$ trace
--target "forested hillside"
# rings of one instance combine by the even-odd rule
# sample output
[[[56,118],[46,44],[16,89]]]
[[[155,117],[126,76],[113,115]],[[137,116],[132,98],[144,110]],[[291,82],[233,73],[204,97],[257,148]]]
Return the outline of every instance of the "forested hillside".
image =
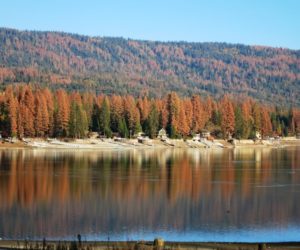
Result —
[[[219,98],[225,93],[249,96],[267,103],[300,106],[300,51],[276,48],[219,43],[156,42],[131,40],[120,38],[91,37],[73,34],[50,32],[20,31],[2,28],[0,32],[0,83],[6,85],[10,83],[30,82],[46,85],[54,89],[60,88],[82,90],[91,90],[97,93],[143,96],[146,94],[153,97],[161,97],[171,91],[175,91],[182,96],[190,96],[195,93],[204,96],[209,94]]]

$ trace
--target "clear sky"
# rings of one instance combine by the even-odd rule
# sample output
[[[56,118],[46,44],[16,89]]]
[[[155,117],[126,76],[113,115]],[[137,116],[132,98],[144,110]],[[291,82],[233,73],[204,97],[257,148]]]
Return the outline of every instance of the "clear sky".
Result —
[[[300,49],[300,0],[147,0],[24,0],[2,0],[0,7],[0,26],[5,27],[30,30],[62,31],[95,36],[112,36],[148,40],[173,41],[220,42],[240,43],[254,45],[262,45]]]

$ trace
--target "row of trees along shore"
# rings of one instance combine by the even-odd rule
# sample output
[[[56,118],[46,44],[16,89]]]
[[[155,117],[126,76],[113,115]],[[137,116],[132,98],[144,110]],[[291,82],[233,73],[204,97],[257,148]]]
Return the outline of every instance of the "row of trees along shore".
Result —
[[[67,92],[61,88],[54,92],[46,88],[28,85],[9,85],[0,95],[0,130],[3,137],[59,137],[82,138],[87,137],[89,132],[97,132],[101,135],[108,137],[115,135],[123,137],[130,137],[136,133],[142,131],[152,138],[156,137],[159,130],[164,127],[171,138],[184,138],[197,133],[205,129],[210,131],[215,138],[226,138],[229,134],[237,138],[255,138],[255,131],[260,131],[263,136],[285,136],[300,133],[300,110],[291,107],[286,109],[277,107],[266,106],[248,98],[239,101],[231,99],[227,94],[217,101],[209,97],[204,98],[197,95],[187,98],[180,98],[174,91],[159,99],[150,99],[146,96],[137,98],[130,95],[123,96],[113,95],[96,95],[92,93]]]

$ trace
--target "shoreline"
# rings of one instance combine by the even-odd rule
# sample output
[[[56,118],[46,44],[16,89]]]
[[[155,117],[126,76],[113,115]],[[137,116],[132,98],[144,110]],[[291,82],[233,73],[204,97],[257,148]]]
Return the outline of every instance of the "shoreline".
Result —
[[[137,139],[121,139],[117,140],[109,139],[85,139],[63,140],[53,139],[33,138],[29,138],[21,140],[15,140],[12,142],[4,141],[0,142],[0,149],[20,149],[29,148],[33,149],[37,148],[46,149],[74,149],[79,150],[84,149],[107,150],[134,149],[152,149],[175,148],[189,149],[190,148],[206,149],[210,148],[214,149],[231,148],[277,148],[291,146],[300,146],[300,139],[296,139],[295,137],[287,137],[279,140],[262,140],[258,141],[248,140],[234,140],[232,144],[222,139],[211,141],[205,140],[199,141],[176,139],[161,140],[155,139],[144,142]]]
[[[0,240],[0,249],[84,249],[103,250],[112,249],[121,250],[125,249],[144,250],[172,249],[185,250],[193,249],[204,250],[220,249],[221,250],[236,250],[240,249],[255,250],[262,250],[271,249],[275,250],[296,249],[300,249],[300,242],[268,242],[246,243],[215,242],[165,242],[161,239],[157,239],[153,241],[84,241],[80,242],[76,241],[45,241],[39,240],[35,241],[31,240],[30,241],[22,240]]]

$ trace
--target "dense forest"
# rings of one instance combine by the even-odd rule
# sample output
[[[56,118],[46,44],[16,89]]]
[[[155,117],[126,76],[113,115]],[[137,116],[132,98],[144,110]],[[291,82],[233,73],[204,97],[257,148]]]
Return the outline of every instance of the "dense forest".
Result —
[[[0,28],[0,82],[3,90],[6,85],[14,83],[30,83],[48,87],[53,90],[61,88],[66,90],[91,91],[97,93],[124,95],[130,94],[136,97],[145,96],[161,98],[172,91],[179,93],[181,97],[190,97],[195,94],[205,97],[210,95],[219,98],[226,94],[232,94],[236,96],[248,96],[268,104],[276,103],[288,107],[289,105],[300,106],[300,51],[287,49],[256,46],[249,46],[237,44],[139,41],[130,39],[116,38],[93,37],[57,32],[20,31],[11,29]]]
[[[252,99],[246,98],[240,101],[235,100],[226,95],[217,101],[210,97],[202,98],[198,95],[180,98],[176,92],[171,92],[161,98],[148,98],[147,96],[136,98],[131,95],[96,95],[90,92],[81,93],[77,91],[67,92],[63,89],[59,89],[54,92],[45,87],[26,85],[9,85],[0,95],[0,130],[3,137],[59,137],[82,138],[87,137],[91,131],[96,132],[105,137],[119,136],[124,137],[131,137],[135,134],[142,131],[152,138],[156,137],[159,130],[164,127],[171,138],[185,138],[204,130],[209,130],[215,138],[226,138],[233,136],[237,138],[255,138],[255,134],[258,130],[263,137],[276,135],[281,136],[294,135],[300,132],[300,110],[294,108],[284,109],[277,107],[263,105]]]

